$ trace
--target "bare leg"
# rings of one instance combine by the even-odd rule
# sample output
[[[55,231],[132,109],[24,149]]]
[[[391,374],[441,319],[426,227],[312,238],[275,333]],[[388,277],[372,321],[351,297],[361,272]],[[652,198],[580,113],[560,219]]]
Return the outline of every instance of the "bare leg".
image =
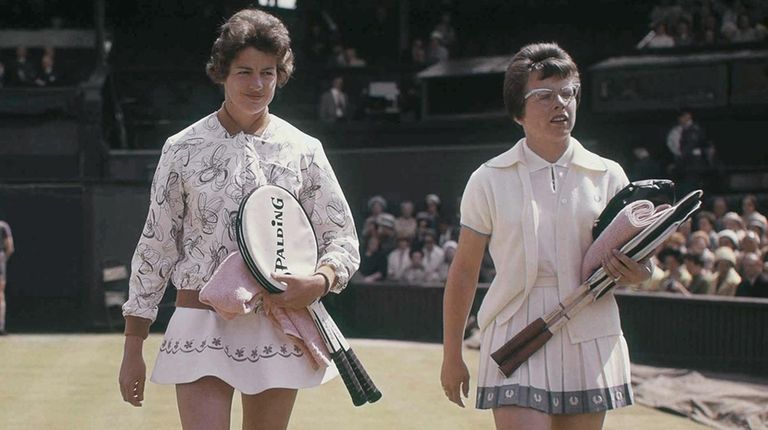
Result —
[[[555,430],[580,429],[589,430],[600,430],[602,429],[605,416],[605,412],[599,412],[597,413],[571,414],[567,415],[557,415],[552,417],[552,429]]]
[[[288,425],[297,394],[297,389],[276,388],[267,390],[261,393],[253,395],[242,394],[243,416],[243,430],[277,430],[286,429]]]
[[[5,332],[6,312],[5,290],[6,284],[6,280],[0,280],[0,333]]]
[[[177,402],[183,430],[229,430],[232,400],[234,389],[223,381],[215,377],[207,376],[191,383],[176,385]]]
[[[493,409],[496,430],[549,430],[551,426],[551,416],[534,409],[515,406],[506,406]]]

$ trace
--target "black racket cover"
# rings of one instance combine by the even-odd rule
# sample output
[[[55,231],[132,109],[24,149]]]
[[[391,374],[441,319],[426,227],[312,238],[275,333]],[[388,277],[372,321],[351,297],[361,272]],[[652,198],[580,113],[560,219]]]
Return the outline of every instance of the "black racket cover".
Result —
[[[637,181],[631,183],[618,192],[609,202],[593,224],[592,235],[594,241],[600,234],[626,205],[638,200],[649,200],[656,206],[667,203],[665,204],[675,205],[675,185],[673,181],[664,179],[651,179],[647,180]]]

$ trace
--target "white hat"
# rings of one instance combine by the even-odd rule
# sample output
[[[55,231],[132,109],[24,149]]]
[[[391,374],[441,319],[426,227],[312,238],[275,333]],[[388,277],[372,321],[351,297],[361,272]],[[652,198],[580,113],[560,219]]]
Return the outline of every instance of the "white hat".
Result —
[[[452,240],[447,240],[442,246],[443,249],[445,250],[450,248],[455,250],[458,246],[458,244],[457,242]]]
[[[721,261],[721,260],[730,262],[734,267],[736,264],[736,257],[735,253],[731,248],[727,247],[719,247],[715,252],[715,261]]]
[[[377,216],[376,220],[376,224],[380,226],[391,228],[395,228],[395,217],[392,215],[388,213],[382,213]]]
[[[441,201],[440,200],[439,196],[438,196],[435,194],[428,194],[425,199],[427,203],[430,203],[431,202],[436,204],[439,205]]]
[[[718,240],[724,237],[727,238],[732,241],[732,242],[734,246],[738,246],[739,244],[739,239],[737,233],[732,230],[728,229],[723,229],[725,230],[720,231],[717,235]]]
[[[387,201],[381,196],[380,195],[376,195],[376,196],[370,198],[368,201],[367,205],[369,210],[373,208],[371,207],[376,203],[378,203],[383,206],[385,210],[387,206]]]

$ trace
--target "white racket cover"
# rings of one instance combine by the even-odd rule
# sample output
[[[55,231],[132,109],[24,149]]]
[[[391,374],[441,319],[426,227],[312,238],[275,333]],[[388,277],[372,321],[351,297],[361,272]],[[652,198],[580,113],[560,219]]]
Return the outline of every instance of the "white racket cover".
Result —
[[[237,219],[237,231],[238,245],[248,268],[260,283],[270,292],[277,293],[285,291],[285,285],[271,278],[271,273],[300,275],[311,275],[315,271],[318,258],[318,249],[314,230],[309,218],[298,200],[287,189],[274,185],[264,185],[254,190],[241,202]]]

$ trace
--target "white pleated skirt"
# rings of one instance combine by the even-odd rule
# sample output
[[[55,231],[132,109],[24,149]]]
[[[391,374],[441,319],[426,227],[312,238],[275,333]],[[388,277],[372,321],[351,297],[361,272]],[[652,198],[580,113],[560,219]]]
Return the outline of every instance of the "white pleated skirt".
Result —
[[[232,320],[225,320],[213,311],[180,307],[175,310],[166,330],[150,380],[159,384],[179,384],[193,382],[205,376],[215,376],[244,394],[256,394],[272,388],[288,388],[295,389],[312,387],[327,382],[338,374],[335,366],[317,368],[312,358],[299,341],[286,335],[273,324],[261,311],[240,316]]]
[[[497,326],[495,322],[486,328],[482,336],[476,407],[480,409],[489,409],[512,405],[531,408],[550,414],[574,414],[598,412],[628,406],[634,402],[630,382],[630,366],[627,346],[623,336],[609,336],[574,344],[570,342],[566,326],[555,334],[542,348],[535,353],[508,378],[503,375],[490,355],[530,323],[555,309],[560,300],[557,286],[542,286],[536,285],[520,309],[508,322]],[[589,312],[588,308],[582,312]]]

